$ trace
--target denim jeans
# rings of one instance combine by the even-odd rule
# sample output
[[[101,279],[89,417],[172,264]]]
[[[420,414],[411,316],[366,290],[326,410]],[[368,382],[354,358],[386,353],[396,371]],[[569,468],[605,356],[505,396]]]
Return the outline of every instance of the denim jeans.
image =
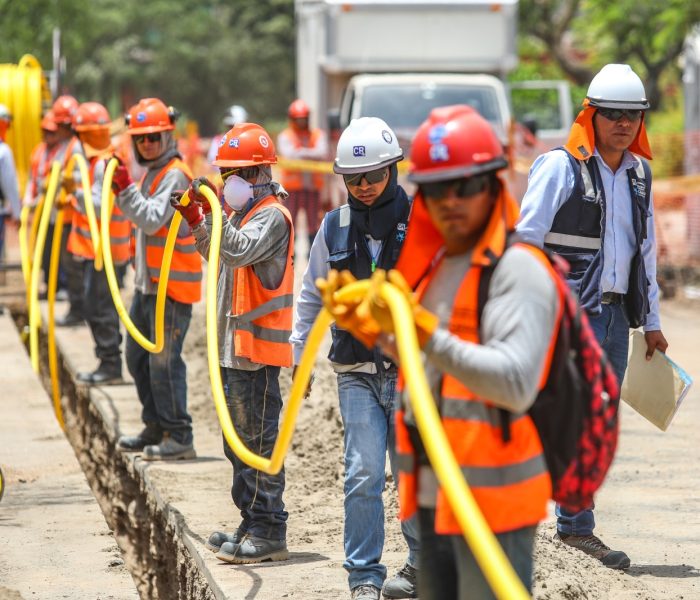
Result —
[[[386,567],[380,563],[384,541],[384,509],[382,495],[385,485],[385,462],[388,449],[392,473],[396,482],[397,476],[394,423],[395,408],[399,400],[396,390],[397,371],[393,369],[374,375],[358,373],[341,373],[337,375],[340,408],[344,426],[345,502],[344,548],[346,559],[343,566],[349,573],[348,581],[350,589],[362,584],[370,584],[380,588],[387,574]],[[407,563],[417,568],[419,557],[419,549],[417,525],[415,518],[400,525],[409,548]]]
[[[279,416],[282,408],[282,400],[278,381],[280,367],[267,366],[254,371],[226,368],[220,368],[228,410],[237,433],[243,442],[250,450],[267,458],[271,456],[278,433]],[[282,498],[285,485],[285,473],[283,468],[277,475],[266,474],[247,465],[234,454],[224,438],[224,453],[233,466],[233,476],[231,495],[234,503],[241,512],[242,521],[238,530],[259,537],[275,540],[286,540],[286,522],[288,517]]]
[[[588,315],[589,321],[598,341],[605,352],[621,386],[627,366],[629,338],[629,324],[625,309],[623,304],[603,304],[601,315]],[[557,518],[557,530],[562,533],[570,535],[583,536],[591,535],[595,527],[595,521],[593,511],[594,506],[588,509],[575,513],[568,511],[557,504],[555,511]]]
[[[128,370],[134,380],[139,398],[142,405],[142,421],[146,424],[158,424],[163,431],[169,433],[174,440],[182,444],[191,444],[193,439],[191,417],[187,411],[187,395],[186,366],[181,356],[184,339],[190,323],[192,312],[192,306],[167,298],[165,307],[164,346],[162,351],[157,354],[150,353],[135,342],[131,336],[127,336],[125,352]],[[155,339],[155,312],[156,296],[135,291],[129,314],[135,326],[150,340]]]
[[[121,344],[122,338],[119,327],[119,317],[112,299],[104,269],[96,272],[93,260],[84,262],[84,314],[91,331],[95,344],[95,354],[102,364],[121,373]]]
[[[485,600],[496,599],[469,547],[461,535],[441,535],[434,532],[435,510],[419,508],[418,515],[422,548],[420,557],[418,575],[418,597],[422,600]],[[531,526],[495,535],[518,576],[529,592],[531,587],[533,560],[533,547],[536,527]]]

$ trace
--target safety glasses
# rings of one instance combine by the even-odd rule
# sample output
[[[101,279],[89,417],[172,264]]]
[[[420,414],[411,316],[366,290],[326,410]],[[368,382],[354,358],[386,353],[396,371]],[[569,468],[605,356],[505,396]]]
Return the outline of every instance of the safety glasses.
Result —
[[[612,121],[619,121],[624,116],[628,121],[635,122],[639,120],[644,112],[643,110],[635,109],[617,109],[601,107],[597,109],[597,112],[606,119]]]
[[[450,190],[454,188],[456,196],[462,198],[473,196],[483,191],[487,186],[489,179],[489,175],[478,175],[472,177],[433,182],[423,183],[419,184],[419,189],[424,197],[438,200],[444,198],[449,194]]]
[[[257,177],[258,169],[255,165],[250,167],[245,167],[230,169],[221,168],[220,171],[222,181],[226,181],[227,178],[233,175],[236,175],[241,178],[248,180]]]
[[[148,142],[153,143],[159,142],[161,139],[161,132],[154,132],[156,133],[151,133],[135,135],[133,137],[135,143],[137,144],[141,143],[145,140],[148,140]]]
[[[356,186],[360,185],[363,178],[364,178],[370,186],[382,182],[386,177],[388,172],[387,167],[363,173],[349,174],[343,174],[343,178],[346,184],[352,186]]]

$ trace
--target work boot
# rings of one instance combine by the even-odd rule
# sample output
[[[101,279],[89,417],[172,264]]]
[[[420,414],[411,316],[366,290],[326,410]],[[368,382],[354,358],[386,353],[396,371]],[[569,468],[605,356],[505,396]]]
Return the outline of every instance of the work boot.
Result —
[[[219,551],[224,543],[227,543],[235,545],[239,544],[245,533],[238,528],[231,534],[218,531],[211,534],[206,543],[206,548],[215,553]]]
[[[77,375],[77,380],[88,385],[106,385],[123,383],[121,364],[118,366],[112,366],[102,363],[94,372],[79,372]]]
[[[134,436],[123,435],[119,437],[116,446],[119,451],[134,452],[141,452],[146,446],[160,443],[163,437],[162,429],[156,424],[148,423],[140,433]]]
[[[373,585],[369,584],[362,584],[357,586],[351,590],[351,600],[380,600],[380,589]]]
[[[55,321],[55,325],[59,327],[69,327],[76,326],[80,325],[84,323],[83,317],[73,312],[69,311],[67,314],[62,317],[57,318]]]
[[[398,599],[417,598],[416,578],[417,570],[412,566],[405,562],[403,567],[397,572],[395,576],[385,581],[382,590],[383,598],[390,599]]]
[[[188,444],[182,444],[173,439],[170,435],[165,434],[161,442],[157,444],[150,445],[146,445],[143,449],[142,459],[148,461],[173,460],[193,459],[197,457],[192,443]]]
[[[219,551],[215,556],[220,560],[236,564],[247,564],[258,563],[266,561],[283,561],[289,559],[289,554],[285,540],[272,540],[246,534],[240,543],[236,544],[228,542],[223,543]]]
[[[585,536],[581,536],[569,535],[558,532],[553,538],[558,540],[569,546],[580,550],[592,557],[597,559],[610,569],[626,569],[630,567],[630,559],[623,551],[613,551],[596,536],[592,534]]]

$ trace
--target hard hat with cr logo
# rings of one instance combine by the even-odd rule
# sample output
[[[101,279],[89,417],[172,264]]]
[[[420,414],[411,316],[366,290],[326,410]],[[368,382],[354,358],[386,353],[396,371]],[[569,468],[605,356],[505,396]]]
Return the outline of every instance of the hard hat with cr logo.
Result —
[[[221,167],[242,167],[277,163],[277,158],[274,143],[266,130],[259,125],[252,123],[240,123],[229,130],[221,139],[216,158],[212,164]]]
[[[333,167],[334,173],[345,174],[360,173],[381,168],[404,159],[403,152],[399,145],[395,134],[385,121],[376,117],[362,117],[357,119],[353,119],[349,125],[342,133],[338,141],[337,152]]]
[[[591,106],[609,108],[647,110],[650,106],[648,102],[642,81],[628,64],[607,64],[599,71],[590,83],[587,93],[587,98]]]
[[[491,125],[478,112],[468,105],[454,105],[434,109],[418,129],[411,147],[409,174],[409,180],[418,183],[464,178],[506,167],[507,163],[503,147]]]
[[[131,107],[125,117],[126,122],[128,126],[128,133],[131,135],[136,135],[173,130],[175,122],[180,114],[171,106],[166,106],[160,99],[154,98],[145,98],[140,100],[137,104]]]

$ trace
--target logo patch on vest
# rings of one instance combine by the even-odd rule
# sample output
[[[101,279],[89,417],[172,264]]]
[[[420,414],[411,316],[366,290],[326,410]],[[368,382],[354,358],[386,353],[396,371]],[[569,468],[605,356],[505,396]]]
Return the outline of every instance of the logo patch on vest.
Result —
[[[644,179],[639,179],[635,178],[632,182],[632,185],[637,196],[641,198],[646,198],[646,183]]]
[[[362,157],[366,156],[366,147],[364,146],[353,146],[353,156],[356,157]]]

